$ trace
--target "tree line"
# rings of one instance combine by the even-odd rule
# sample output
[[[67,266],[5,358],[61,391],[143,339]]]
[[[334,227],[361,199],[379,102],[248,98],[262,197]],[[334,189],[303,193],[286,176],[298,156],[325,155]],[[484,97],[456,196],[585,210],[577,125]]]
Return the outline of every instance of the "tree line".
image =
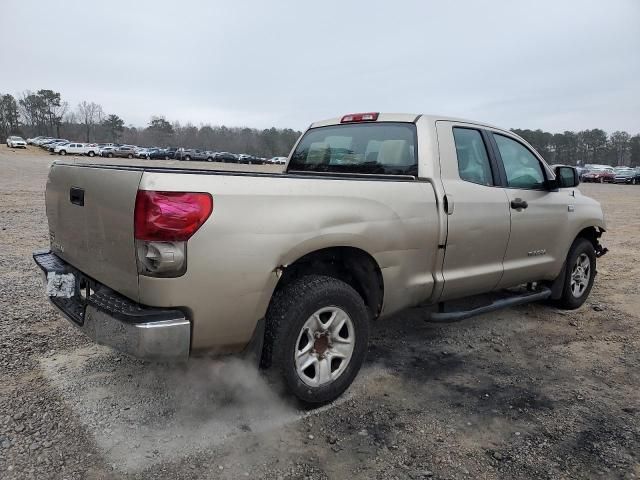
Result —
[[[10,94],[0,94],[0,137],[3,139],[10,135],[19,135],[25,137],[33,137],[43,135],[86,142],[108,142],[147,146],[170,147],[183,147],[242,153],[265,157],[286,156],[301,133],[292,129],[283,129],[271,128],[262,130],[253,128],[204,125],[196,126],[189,123],[170,122],[162,116],[153,116],[147,126],[141,127],[126,125],[124,120],[115,113],[106,113],[100,104],[87,101],[80,102],[74,110],[63,100],[60,93],[45,89],[34,92],[26,91],[16,97]]]
[[[12,134],[27,136],[45,135],[89,142],[112,142],[146,146],[198,148],[249,154],[267,157],[287,155],[301,132],[290,129],[259,129],[240,127],[183,124],[168,121],[162,116],[153,116],[146,127],[127,126],[124,120],[115,113],[106,114],[101,105],[86,101],[80,102],[75,109],[62,99],[61,94],[52,90],[43,89],[33,92],[28,90],[15,97],[10,94],[0,94],[0,136],[5,137]],[[572,165],[594,163],[613,165],[640,166],[640,135],[619,131],[608,134],[601,128],[576,132],[551,133],[540,130],[514,129],[512,131],[524,138],[551,164],[555,163]]]

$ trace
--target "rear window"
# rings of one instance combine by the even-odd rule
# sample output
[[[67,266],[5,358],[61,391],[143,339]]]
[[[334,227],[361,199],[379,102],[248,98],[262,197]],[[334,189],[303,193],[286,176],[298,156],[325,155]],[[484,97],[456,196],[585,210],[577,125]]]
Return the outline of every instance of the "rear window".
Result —
[[[348,173],[407,175],[418,176],[417,160],[416,129],[414,124],[402,123],[380,122],[375,123],[347,124],[315,128],[307,131],[293,153],[287,170]]]

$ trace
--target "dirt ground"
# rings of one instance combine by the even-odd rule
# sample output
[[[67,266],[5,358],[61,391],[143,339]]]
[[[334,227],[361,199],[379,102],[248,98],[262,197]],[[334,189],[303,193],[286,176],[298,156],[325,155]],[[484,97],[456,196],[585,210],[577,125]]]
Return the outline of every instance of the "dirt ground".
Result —
[[[611,252],[601,259],[593,292],[584,307],[566,313],[545,305],[526,305],[448,325],[425,324],[425,312],[417,308],[374,325],[366,367],[348,393],[337,402],[315,411],[301,411],[273,391],[253,369],[238,361],[196,361],[181,367],[140,362],[92,344],[49,305],[44,296],[41,277],[31,258],[31,251],[47,246],[48,239],[43,197],[48,165],[55,158],[30,150],[13,152],[2,146],[0,150],[0,435],[0,479],[89,479],[208,478],[401,479],[640,478],[640,247],[640,186],[581,184],[580,190],[603,203],[609,228],[603,242]]]

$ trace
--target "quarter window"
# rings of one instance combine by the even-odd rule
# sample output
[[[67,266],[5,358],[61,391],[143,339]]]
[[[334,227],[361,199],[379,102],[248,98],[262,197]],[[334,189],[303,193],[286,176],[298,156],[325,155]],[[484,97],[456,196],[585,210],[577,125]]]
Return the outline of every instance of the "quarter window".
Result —
[[[481,134],[478,130],[455,127],[453,131],[457,155],[459,176],[463,180],[478,184],[490,186],[494,185],[492,177],[492,173],[486,147]]]
[[[502,135],[494,134],[494,136],[505,170],[508,187],[524,189],[543,189],[545,185],[545,177],[539,160],[524,146],[518,142],[512,139]]]

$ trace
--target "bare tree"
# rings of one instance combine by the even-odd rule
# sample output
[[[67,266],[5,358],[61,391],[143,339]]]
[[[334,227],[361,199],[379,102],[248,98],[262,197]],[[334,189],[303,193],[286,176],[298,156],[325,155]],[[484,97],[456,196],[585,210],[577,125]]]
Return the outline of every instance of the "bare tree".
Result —
[[[86,134],[86,141],[90,142],[91,133],[96,124],[100,123],[103,116],[103,111],[101,106],[93,102],[81,101],[78,106],[78,115],[80,122],[84,125]]]

